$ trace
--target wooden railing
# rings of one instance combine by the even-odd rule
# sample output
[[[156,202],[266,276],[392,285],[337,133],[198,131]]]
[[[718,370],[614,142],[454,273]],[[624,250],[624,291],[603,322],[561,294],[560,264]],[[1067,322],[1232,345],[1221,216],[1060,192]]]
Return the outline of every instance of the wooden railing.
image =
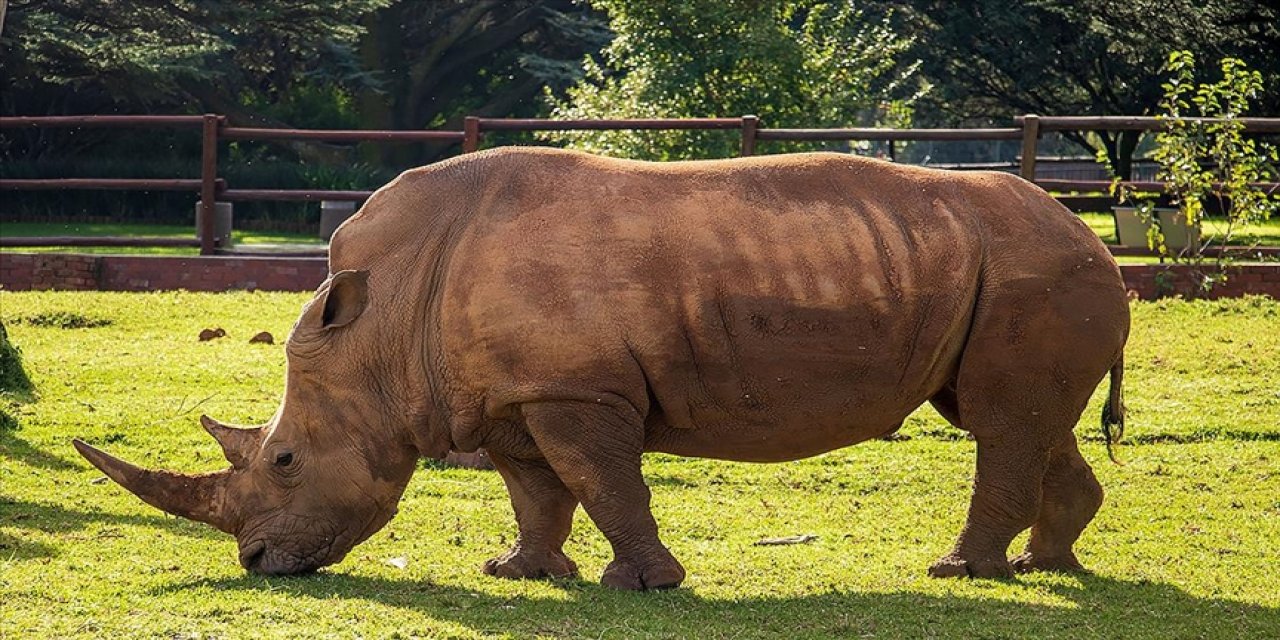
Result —
[[[1049,131],[1158,130],[1165,125],[1155,117],[1105,116],[1021,116],[1014,119],[1014,126],[1002,128],[949,128],[921,129],[857,128],[806,129],[762,128],[756,115],[728,118],[561,120],[466,117],[462,130],[313,130],[270,128],[230,127],[220,114],[186,116],[114,115],[0,117],[0,129],[51,128],[155,128],[160,127],[199,128],[202,137],[201,176],[197,179],[121,179],[87,178],[0,179],[0,191],[84,189],[162,191],[192,191],[200,194],[200,208],[196,223],[197,239],[96,237],[0,237],[0,247],[71,246],[199,246],[202,255],[218,251],[214,230],[214,210],[216,201],[305,201],[332,200],[363,201],[373,192],[360,190],[270,189],[234,189],[217,176],[217,150],[221,140],[286,140],[340,142],[439,142],[460,144],[462,153],[478,151],[486,132],[513,131],[656,130],[739,130],[742,157],[756,154],[757,141],[887,141],[890,159],[895,158],[897,141],[987,141],[1022,140],[1019,174],[1050,191],[1104,194],[1111,185],[1110,181],[1035,179],[1039,137]],[[1246,133],[1280,134],[1280,118],[1244,118]],[[1135,182],[1129,185],[1144,191],[1161,191],[1161,183]],[[1280,185],[1270,182],[1266,187],[1276,189]]]

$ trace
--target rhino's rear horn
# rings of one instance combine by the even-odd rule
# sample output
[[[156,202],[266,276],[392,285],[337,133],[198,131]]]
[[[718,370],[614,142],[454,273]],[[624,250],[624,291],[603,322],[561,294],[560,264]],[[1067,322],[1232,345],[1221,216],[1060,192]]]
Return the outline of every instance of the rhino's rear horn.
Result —
[[[238,468],[247,466],[260,449],[265,431],[264,427],[237,427],[223,424],[203,414],[200,419],[203,427],[220,445],[226,458],[233,466]]]
[[[110,478],[149,504],[171,514],[209,524],[226,532],[232,532],[230,520],[224,516],[224,497],[226,481],[231,472],[227,470],[202,475],[187,475],[166,471],[155,471],[143,469],[109,455],[76,438],[72,443],[80,454]]]

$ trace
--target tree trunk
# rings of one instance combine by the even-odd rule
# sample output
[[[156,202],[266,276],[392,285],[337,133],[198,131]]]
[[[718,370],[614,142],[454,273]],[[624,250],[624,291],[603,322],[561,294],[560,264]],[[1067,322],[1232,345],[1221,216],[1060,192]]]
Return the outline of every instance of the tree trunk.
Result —
[[[1132,170],[1133,154],[1142,135],[1142,131],[1121,131],[1111,135],[1104,132],[1099,134],[1102,140],[1109,164],[1114,175],[1125,181],[1132,179]]]

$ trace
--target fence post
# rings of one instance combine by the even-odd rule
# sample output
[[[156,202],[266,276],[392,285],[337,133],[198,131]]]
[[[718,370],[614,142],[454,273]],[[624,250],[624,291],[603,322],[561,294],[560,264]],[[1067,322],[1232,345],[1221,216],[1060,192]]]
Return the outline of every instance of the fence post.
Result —
[[[755,151],[758,125],[758,117],[754,115],[747,115],[742,116],[741,131],[741,143],[740,156],[744,157],[754,155]]]
[[[462,148],[463,153],[470,153],[478,150],[480,133],[480,119],[475,116],[467,116],[464,120],[464,138]]]
[[[1031,182],[1035,182],[1036,166],[1036,159],[1040,129],[1039,115],[1027,114],[1022,118],[1023,138],[1022,136],[1021,177]]]
[[[215,250],[215,236],[217,153],[219,116],[212,114],[203,115],[202,133],[201,196],[199,221],[197,221],[201,245],[200,255],[212,255]]]

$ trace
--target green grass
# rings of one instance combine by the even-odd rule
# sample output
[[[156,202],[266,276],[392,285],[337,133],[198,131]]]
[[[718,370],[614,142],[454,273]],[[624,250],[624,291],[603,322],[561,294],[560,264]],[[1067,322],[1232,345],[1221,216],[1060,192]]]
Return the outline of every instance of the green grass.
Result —
[[[1265,222],[1240,226],[1233,231],[1232,245],[1251,246],[1255,244],[1261,246],[1280,246],[1280,218],[1274,218]],[[1078,214],[1106,243],[1113,243],[1117,241],[1113,214],[1106,212],[1104,213],[1082,213]],[[1204,235],[1225,233],[1227,225],[1225,220],[1220,218],[1206,218],[1202,227]]]
[[[246,343],[258,330],[284,337],[307,295],[256,293],[0,293],[0,313],[37,386],[38,400],[13,407],[22,429],[0,434],[0,637],[456,637],[705,638],[962,637],[1109,638],[1280,637],[1280,491],[1280,303],[1261,298],[1221,301],[1136,303],[1126,379],[1130,426],[1122,467],[1109,463],[1097,436],[1098,394],[1077,431],[1108,492],[1107,503],[1077,548],[1091,576],[1036,575],[1008,581],[935,581],[924,576],[925,566],[948,550],[963,521],[973,472],[974,446],[929,410],[918,411],[903,429],[910,441],[872,442],[808,460],[780,465],[755,465],[652,456],[645,465],[664,539],[690,571],[684,588],[664,593],[615,593],[595,584],[609,557],[607,544],[580,512],[567,551],[580,565],[585,579],[554,582],[505,582],[483,576],[477,566],[512,542],[515,526],[501,481],[494,473],[423,466],[406,491],[399,518],[337,565],[303,578],[246,576],[236,565],[234,541],[208,527],[165,516],[107,482],[72,451],[68,440],[77,435],[140,464],[197,471],[221,467],[217,446],[196,424],[200,412],[239,422],[264,421],[275,411],[284,375],[283,347]],[[817,533],[811,545],[751,547],[761,537]],[[229,337],[202,344],[195,335],[209,326],[225,327]],[[31,322],[74,315],[111,324],[81,328],[85,323]]]
[[[193,226],[137,224],[93,224],[21,223],[5,222],[0,224],[0,236],[9,237],[54,236],[123,236],[169,238],[194,238],[195,231]],[[66,252],[102,254],[199,255],[199,247],[49,247],[25,248],[6,248],[5,251],[29,252]],[[305,245],[319,247],[326,243],[315,234],[252,231],[235,228],[232,233],[235,243],[239,245]]]

